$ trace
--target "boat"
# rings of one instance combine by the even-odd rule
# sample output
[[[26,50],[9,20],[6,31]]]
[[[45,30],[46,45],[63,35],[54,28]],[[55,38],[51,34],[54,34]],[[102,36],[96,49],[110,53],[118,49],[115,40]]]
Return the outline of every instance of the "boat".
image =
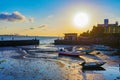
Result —
[[[99,51],[114,51],[114,49],[107,46],[101,45],[95,45],[90,47],[93,49]]]
[[[105,64],[107,62],[84,62],[81,64],[83,68],[98,68]]]
[[[82,68],[83,73],[85,71],[105,71],[105,68],[101,67],[98,67],[94,68]]]
[[[78,52],[66,51],[58,51],[59,55],[70,56],[74,56],[78,57],[84,55],[84,53],[82,52]]]
[[[78,51],[85,52],[87,54],[95,50],[90,49],[92,50],[89,49],[87,50],[76,50]]]

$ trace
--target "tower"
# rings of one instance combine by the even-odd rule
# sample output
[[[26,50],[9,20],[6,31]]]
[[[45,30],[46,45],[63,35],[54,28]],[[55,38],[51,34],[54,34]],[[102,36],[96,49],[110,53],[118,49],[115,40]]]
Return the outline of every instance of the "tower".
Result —
[[[107,27],[109,22],[109,20],[108,19],[104,19],[104,26]]]
[[[118,21],[117,20],[115,24],[116,24],[117,27],[118,25]]]

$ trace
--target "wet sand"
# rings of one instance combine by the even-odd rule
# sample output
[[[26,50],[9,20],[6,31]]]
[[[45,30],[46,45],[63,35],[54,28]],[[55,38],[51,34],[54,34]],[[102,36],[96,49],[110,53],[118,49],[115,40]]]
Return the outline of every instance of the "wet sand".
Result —
[[[120,78],[120,70],[119,66],[120,62],[120,58],[116,56],[111,56],[104,53],[112,53],[110,52],[104,52],[100,51],[100,54],[95,54],[99,51],[95,51],[89,54],[83,55],[85,56],[76,57],[72,57],[58,56],[58,53],[35,53],[35,55],[28,54],[24,54],[17,49],[15,48],[6,48],[8,49],[2,48],[4,49],[0,49],[0,60],[8,60],[4,63],[0,64],[0,66],[4,67],[4,69],[1,69],[0,72],[0,80],[115,80],[113,79],[119,80]],[[82,70],[82,66],[80,65],[78,65],[84,61],[84,60],[88,62],[100,61],[104,61],[107,63],[101,67],[105,68],[103,69],[105,70]]]

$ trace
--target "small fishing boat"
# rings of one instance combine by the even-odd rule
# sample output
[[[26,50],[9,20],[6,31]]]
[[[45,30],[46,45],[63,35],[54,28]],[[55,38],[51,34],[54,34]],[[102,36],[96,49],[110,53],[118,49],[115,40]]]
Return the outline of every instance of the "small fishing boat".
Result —
[[[90,49],[92,50],[89,49],[87,50],[76,50],[78,51],[85,52],[87,54],[95,50]]]
[[[107,62],[84,62],[81,64],[83,68],[98,68],[105,64]]]
[[[74,56],[78,57],[84,55],[84,53],[82,52],[74,52],[70,51],[72,52],[68,51],[58,51],[59,55],[70,56]]]
[[[61,49],[58,51],[59,55],[70,56],[78,57],[84,55],[84,52],[80,51],[76,51],[76,47],[75,45],[72,49],[72,51],[65,50]]]
[[[82,68],[83,73],[85,71],[105,71],[105,68],[101,67],[98,67],[94,68]]]

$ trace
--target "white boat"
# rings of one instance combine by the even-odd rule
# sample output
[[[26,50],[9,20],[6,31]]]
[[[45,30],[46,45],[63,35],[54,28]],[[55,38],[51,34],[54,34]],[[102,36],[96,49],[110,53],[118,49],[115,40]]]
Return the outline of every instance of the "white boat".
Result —
[[[78,57],[84,55],[84,52],[80,51],[76,51],[76,47],[75,45],[72,49],[72,51],[69,51],[61,49],[58,51],[59,55],[70,56]]]

